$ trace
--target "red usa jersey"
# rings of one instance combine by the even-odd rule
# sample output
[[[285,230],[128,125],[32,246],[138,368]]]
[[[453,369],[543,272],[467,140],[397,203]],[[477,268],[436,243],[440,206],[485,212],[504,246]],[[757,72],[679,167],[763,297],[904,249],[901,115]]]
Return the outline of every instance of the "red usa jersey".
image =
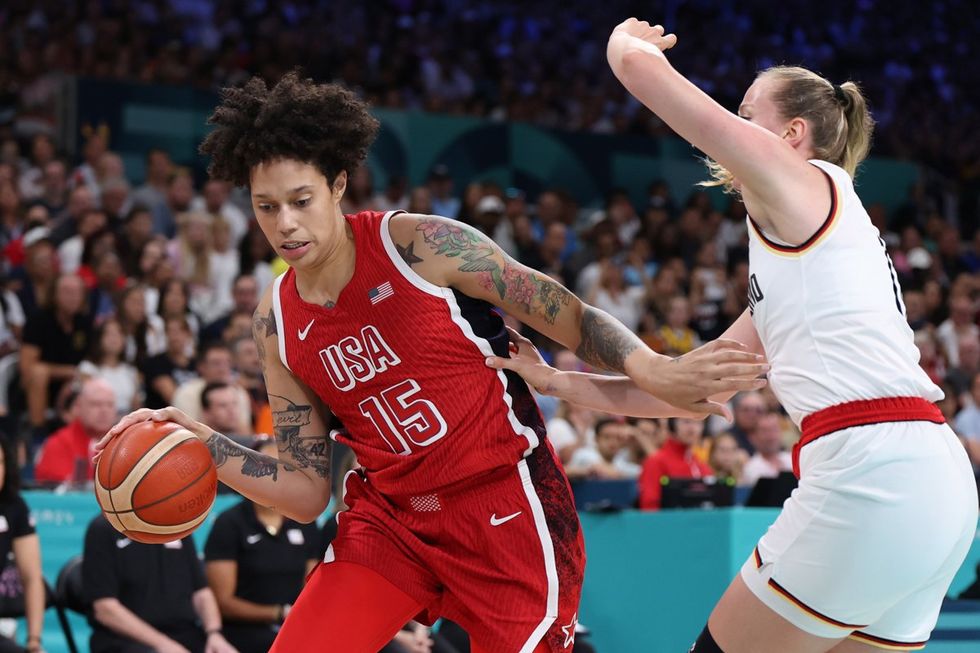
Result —
[[[526,384],[518,375],[485,367],[484,360],[489,355],[508,356],[508,337],[501,318],[487,302],[427,282],[404,262],[389,234],[388,223],[395,213],[366,212],[345,216],[353,232],[356,251],[354,275],[331,308],[309,303],[299,297],[292,268],[274,281],[273,300],[280,358],[292,374],[318,394],[345,426],[345,432],[334,432],[331,437],[352,447],[375,487],[385,494],[411,494],[430,491],[521,460],[543,440],[545,432],[541,416]]]

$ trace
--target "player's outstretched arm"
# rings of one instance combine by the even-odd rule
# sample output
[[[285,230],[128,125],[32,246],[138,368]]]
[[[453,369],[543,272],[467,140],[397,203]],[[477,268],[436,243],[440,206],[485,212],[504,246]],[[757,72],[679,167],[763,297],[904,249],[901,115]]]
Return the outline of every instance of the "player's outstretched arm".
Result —
[[[460,222],[439,217],[401,214],[389,220],[390,234],[403,259],[412,270],[433,285],[453,288],[467,295],[490,302],[573,351],[583,360],[593,366],[628,375],[641,389],[683,410],[699,414],[711,413],[726,415],[725,407],[706,401],[713,394],[761,387],[765,382],[751,378],[763,373],[764,365],[754,354],[731,348],[699,349],[696,355],[673,359],[655,353],[619,322],[604,312],[583,302],[554,280],[513,260],[491,240],[476,230]]]
[[[324,408],[315,395],[292,375],[279,360],[275,322],[271,309],[271,290],[267,292],[255,313],[253,328],[264,370],[279,451],[278,458],[265,455],[240,445],[172,406],[160,410],[140,409],[128,415],[115,425],[96,446],[97,458],[110,439],[136,422],[148,420],[175,422],[191,431],[208,446],[217,469],[220,480],[256,503],[273,508],[287,517],[307,523],[317,518],[328,505],[330,497],[330,444],[327,437],[327,428],[322,416]]]
[[[809,238],[828,216],[831,200],[823,173],[800,156],[785,139],[751,122],[751,108],[745,113],[747,120],[729,112],[673,68],[664,53],[678,41],[674,35],[665,35],[661,26],[630,18],[615,28],[608,41],[607,58],[613,72],[630,93],[657,115],[679,135],[727,169],[754,198],[753,218],[774,230],[778,237],[792,243],[802,242]],[[793,122],[794,128],[804,130],[808,128],[805,121]]]
[[[509,358],[490,356],[485,363],[495,369],[508,369],[519,374],[540,393],[553,396],[595,410],[629,416],[645,418],[678,417],[699,418],[705,415],[682,410],[644,391],[628,376],[610,376],[579,372],[560,371],[547,364],[531,341],[508,327],[512,345]],[[733,340],[718,339],[702,347],[712,349],[740,349],[742,344]],[[724,397],[711,397],[719,403],[724,403],[733,392]]]

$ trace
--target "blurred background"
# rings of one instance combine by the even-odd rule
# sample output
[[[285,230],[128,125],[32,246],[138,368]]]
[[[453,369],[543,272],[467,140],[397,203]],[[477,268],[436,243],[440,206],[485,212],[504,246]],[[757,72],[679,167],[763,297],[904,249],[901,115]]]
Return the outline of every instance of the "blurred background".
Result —
[[[448,216],[480,228],[520,261],[559,279],[582,298],[616,316],[659,352],[678,356],[719,335],[748,305],[746,210],[737,200],[695,185],[708,176],[695,151],[622,90],[605,65],[605,42],[613,26],[630,15],[665,24],[680,40],[669,56],[675,67],[725,106],[734,110],[757,71],[773,64],[804,64],[837,83],[859,81],[877,122],[871,158],[859,171],[855,184],[898,272],[922,367],[947,393],[941,409],[980,466],[980,233],[980,51],[980,11],[969,1],[831,3],[704,0],[637,2],[370,0],[365,2],[229,0],[4,0],[0,8],[0,417],[8,468],[3,506],[22,496],[34,517],[0,513],[0,553],[9,548],[0,577],[0,613],[14,619],[23,608],[24,538],[40,539],[40,566],[53,591],[50,605],[70,603],[71,588],[57,580],[71,558],[83,552],[86,529],[98,510],[90,491],[90,446],[119,416],[135,407],[174,404],[247,442],[272,430],[257,351],[251,340],[251,315],[264,288],[284,269],[254,224],[247,191],[208,179],[197,149],[221,87],[239,85],[256,73],[271,82],[295,67],[318,80],[345,83],[370,102],[383,127],[363,169],[354,171],[344,200],[346,212],[399,209]],[[770,392],[742,394],[733,406],[735,421],[638,420],[600,414],[542,396],[539,404],[582,511],[590,562],[579,620],[590,632],[579,637],[602,653],[687,650],[711,607],[792,488],[788,451],[799,434]],[[980,608],[966,599],[948,603],[929,651],[980,651]],[[46,613],[43,649],[68,651],[67,632],[87,651],[89,624],[107,629],[79,587],[66,625]],[[585,369],[572,353],[526,331],[556,368]],[[980,599],[976,586],[977,544],[950,591]],[[239,619],[232,585],[206,575],[227,622]],[[0,633],[24,645],[25,621],[0,621]],[[438,644],[391,643],[392,651],[438,651]],[[215,515],[239,500],[222,494]],[[345,451],[334,452],[337,468],[351,463]],[[203,550],[212,521],[195,535]]]

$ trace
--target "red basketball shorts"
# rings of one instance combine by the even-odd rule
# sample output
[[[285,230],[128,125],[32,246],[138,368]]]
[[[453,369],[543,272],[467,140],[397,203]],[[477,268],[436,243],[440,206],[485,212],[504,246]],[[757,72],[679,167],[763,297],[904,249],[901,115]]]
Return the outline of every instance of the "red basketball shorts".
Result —
[[[418,619],[429,624],[441,616],[457,622],[470,634],[474,645],[489,653],[529,653],[534,650],[571,651],[585,564],[583,537],[568,482],[550,446],[542,445],[512,468],[498,470],[462,488],[420,496],[382,496],[363,475],[351,472],[345,480],[345,501],[350,509],[339,514],[338,536],[326,553],[325,564],[343,560],[374,570],[425,607]]]

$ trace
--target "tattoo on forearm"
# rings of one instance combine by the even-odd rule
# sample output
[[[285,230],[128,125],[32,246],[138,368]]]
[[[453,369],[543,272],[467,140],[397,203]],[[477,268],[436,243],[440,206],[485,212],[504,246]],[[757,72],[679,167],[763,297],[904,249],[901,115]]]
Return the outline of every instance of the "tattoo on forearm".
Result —
[[[295,467],[290,464],[262,454],[232,442],[229,438],[213,431],[206,444],[213,458],[216,468],[220,468],[232,458],[242,458],[241,473],[245,476],[259,478],[271,475],[273,481],[277,480],[280,467],[286,471],[296,471]]]
[[[320,478],[328,478],[330,473],[330,444],[325,435],[303,436],[301,432],[302,427],[311,424],[312,405],[300,405],[283,396],[270,395],[286,402],[286,408],[273,411],[273,425],[280,453],[287,453],[299,469],[311,468]]]
[[[590,364],[623,373],[625,360],[640,344],[638,338],[623,325],[600,311],[590,306],[585,306],[581,322],[581,340],[576,352],[579,358]]]
[[[570,303],[572,295],[557,282],[534,274],[528,270],[514,265],[505,257],[503,268],[494,258],[495,248],[470,229],[432,220],[424,220],[415,228],[421,232],[426,243],[439,255],[462,258],[459,271],[477,273],[480,285],[488,291],[495,291],[500,298],[518,305],[529,315],[536,313],[550,324],[554,324],[562,307]]]

